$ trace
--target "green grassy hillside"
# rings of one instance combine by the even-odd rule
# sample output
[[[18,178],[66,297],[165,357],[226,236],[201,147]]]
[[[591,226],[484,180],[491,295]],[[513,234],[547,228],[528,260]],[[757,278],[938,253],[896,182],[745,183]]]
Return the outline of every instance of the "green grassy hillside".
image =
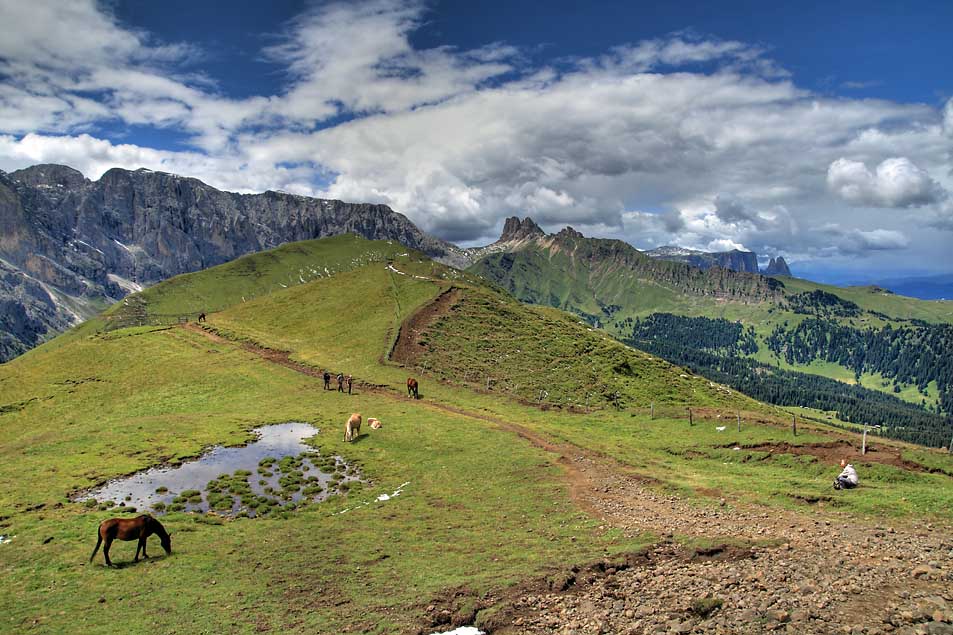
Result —
[[[511,297],[399,247],[347,237],[296,245],[261,257],[268,267],[228,265],[177,279],[141,294],[147,321],[210,307],[208,330],[160,325],[114,328],[106,316],[0,367],[0,533],[13,539],[0,545],[0,614],[4,631],[113,633],[119,614],[128,633],[206,632],[415,633],[424,627],[428,604],[465,584],[471,598],[535,576],[638,549],[657,538],[612,528],[580,506],[565,456],[586,455],[620,463],[618,468],[707,505],[711,495],[774,506],[803,508],[799,495],[827,493],[833,465],[781,455],[737,463],[726,445],[830,441],[827,429],[802,423],[796,440],[771,409],[719,388],[645,354],[633,352],[553,310],[522,306]],[[114,515],[69,501],[70,492],[164,462],[180,462],[214,444],[244,443],[252,427],[284,421],[308,421],[320,429],[312,445],[358,463],[368,482],[347,494],[276,518],[231,520],[181,513],[161,516],[172,535],[174,554],[131,565],[133,543],[116,543],[112,555],[119,569],[87,564],[99,520]],[[846,513],[950,517],[953,501],[949,475],[869,463],[869,485],[836,504]],[[523,389],[511,386],[529,367],[539,385],[557,386],[547,399],[578,402],[582,385],[623,395],[621,404],[606,399],[590,412],[567,408],[546,410],[521,401]],[[264,279],[302,268],[296,254],[340,265],[334,274],[264,292]],[[418,370],[386,359],[402,328],[425,323]],[[352,444],[342,442],[343,421],[350,412],[379,417],[385,424]],[[355,374],[355,395],[326,391],[311,373],[324,368]],[[953,473],[948,456],[898,445],[891,450],[923,465]],[[417,312],[452,287],[457,289],[457,307],[419,322]],[[407,399],[402,384],[411,372],[421,380],[421,401]],[[473,375],[500,377],[500,382],[476,391]],[[742,430],[719,430],[741,410]],[[661,404],[655,419],[644,409],[646,401]],[[401,497],[377,501],[407,482]],[[696,408],[693,427],[684,418],[687,406]]]
[[[779,367],[853,383],[896,396],[913,404],[935,407],[941,402],[937,386],[929,377],[918,390],[911,382],[887,381],[877,370],[856,372],[843,366],[819,360],[809,363],[793,363],[768,350],[767,339],[776,328],[791,329],[813,315],[795,310],[796,305],[813,292],[825,292],[857,307],[855,314],[826,316],[860,331],[888,327],[895,328],[912,325],[914,320],[938,324],[953,324],[953,302],[920,300],[898,296],[874,287],[840,288],[787,277],[776,278],[782,284],[772,293],[728,272],[724,280],[713,276],[692,278],[678,271],[647,269],[637,257],[625,255],[614,241],[587,239],[575,235],[567,241],[562,233],[520,245],[516,251],[490,254],[471,267],[469,271],[503,287],[525,302],[559,308],[576,314],[621,340],[631,339],[633,322],[659,312],[691,317],[721,318],[753,327],[761,350],[749,354],[753,359]],[[665,263],[674,267],[685,267],[677,263]]]
[[[654,403],[660,407],[706,406],[749,409],[758,407],[753,401],[653,356],[624,346],[601,332],[585,325],[564,312],[519,304],[499,294],[479,289],[466,289],[457,294],[442,313],[422,328],[417,338],[418,353],[412,364],[446,381],[495,392],[528,402],[576,408],[647,409]]]

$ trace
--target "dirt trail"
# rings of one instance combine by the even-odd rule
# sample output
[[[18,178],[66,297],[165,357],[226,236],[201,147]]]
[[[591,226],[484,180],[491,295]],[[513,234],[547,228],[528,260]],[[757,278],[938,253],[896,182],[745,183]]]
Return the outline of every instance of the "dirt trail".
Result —
[[[563,572],[557,585],[547,581],[521,586],[517,593],[496,598],[496,617],[485,625],[494,633],[583,634],[622,633],[821,633],[880,634],[953,633],[953,527],[892,527],[860,523],[827,508],[810,514],[754,506],[713,493],[708,506],[665,493],[623,464],[587,449],[554,440],[527,427],[486,414],[421,399],[419,407],[487,421],[554,455],[564,470],[572,500],[585,511],[631,536],[648,531],[659,535],[662,542],[634,566],[600,566],[595,573]],[[685,552],[671,543],[675,534],[713,541],[712,555],[720,554],[719,544],[747,540],[761,543],[740,559],[684,558]],[[269,362],[318,378],[321,370],[291,360],[288,353],[245,342],[233,342],[193,323],[183,327],[219,343],[235,345]],[[429,322],[419,318],[396,346],[394,350],[413,351],[416,334]],[[451,619],[449,608],[441,610],[438,602],[425,617],[424,631]],[[452,289],[441,294],[423,315],[433,319],[453,303]],[[397,389],[359,383],[361,389],[395,401],[407,399]],[[703,610],[704,600],[721,605],[709,613]]]
[[[482,413],[473,412],[436,402],[422,400],[417,402],[420,407],[476,419],[491,423],[528,441],[537,447],[557,455],[557,462],[565,469],[573,501],[591,513],[598,514],[597,508],[591,504],[591,484],[585,474],[569,457],[580,454],[583,450],[575,446],[556,443],[542,435],[520,425]],[[290,353],[265,347],[249,342],[237,342],[220,336],[209,327],[205,328],[194,323],[182,324],[185,329],[203,336],[217,343],[233,345],[258,356],[267,361],[315,378],[322,378],[323,370],[290,359]],[[356,380],[355,384],[361,390],[395,400],[406,400],[401,391]],[[453,289],[438,296],[434,304],[440,303],[443,311],[452,304]],[[428,312],[433,317],[441,313],[439,309]],[[410,340],[412,347],[415,342],[410,338],[397,338]],[[409,346],[405,344],[401,347],[405,349]]]
[[[436,298],[405,320],[401,326],[396,340],[390,354],[390,359],[406,366],[414,366],[420,354],[420,334],[432,323],[438,318],[446,314],[461,295],[461,290],[453,286],[441,292]]]

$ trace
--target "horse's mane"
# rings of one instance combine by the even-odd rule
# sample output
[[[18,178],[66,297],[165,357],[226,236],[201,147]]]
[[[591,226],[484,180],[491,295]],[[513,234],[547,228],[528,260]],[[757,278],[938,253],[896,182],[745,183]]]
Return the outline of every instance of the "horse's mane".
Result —
[[[155,518],[148,514],[142,516],[144,523],[150,526],[154,532],[161,537],[169,535],[167,531],[161,523]]]

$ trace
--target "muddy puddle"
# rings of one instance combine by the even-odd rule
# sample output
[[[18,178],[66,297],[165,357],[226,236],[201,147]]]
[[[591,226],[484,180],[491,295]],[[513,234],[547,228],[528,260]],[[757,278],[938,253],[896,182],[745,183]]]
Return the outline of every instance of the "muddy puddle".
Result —
[[[294,422],[261,427],[252,431],[259,437],[244,447],[216,446],[197,459],[174,467],[157,467],[109,482],[75,498],[90,507],[122,509],[133,508],[138,512],[148,511],[159,514],[170,511],[211,512],[224,516],[243,517],[267,516],[293,509],[300,504],[322,500],[333,494],[344,493],[361,478],[356,469],[337,456],[325,456],[303,442],[319,432],[309,424]]]

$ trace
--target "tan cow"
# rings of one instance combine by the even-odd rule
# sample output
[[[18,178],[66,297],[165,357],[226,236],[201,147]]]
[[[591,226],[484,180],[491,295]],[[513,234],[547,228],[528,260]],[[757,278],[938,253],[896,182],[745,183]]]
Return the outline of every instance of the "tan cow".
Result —
[[[361,413],[353,413],[346,423],[344,440],[346,442],[350,442],[356,439],[359,435],[362,419]]]
[[[371,417],[366,420],[370,428],[375,429],[379,429],[383,426],[379,419]]]

